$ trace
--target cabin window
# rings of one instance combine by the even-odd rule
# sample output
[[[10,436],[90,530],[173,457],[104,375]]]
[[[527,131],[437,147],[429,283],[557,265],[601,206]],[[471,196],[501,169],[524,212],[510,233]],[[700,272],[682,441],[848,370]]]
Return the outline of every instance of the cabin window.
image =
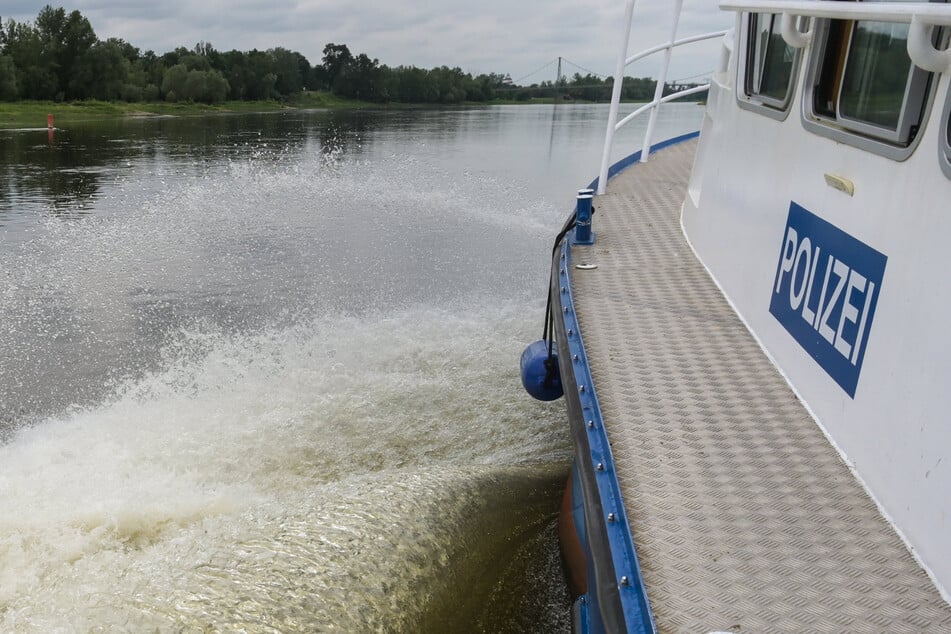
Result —
[[[791,91],[792,73],[795,51],[785,43],[780,32],[780,15],[762,13],[751,15],[750,22],[749,71],[746,78],[746,90],[748,95],[757,95],[779,107],[785,106]]]
[[[897,130],[902,122],[902,113],[907,101],[921,102],[920,88],[915,85],[915,70],[907,53],[908,24],[900,24],[859,21],[854,25],[846,61],[842,85],[839,95],[839,113],[845,119],[864,122],[891,130]]]
[[[818,34],[817,53],[811,77],[811,112],[806,121],[816,121],[843,133],[830,135],[850,143],[850,137],[857,135],[877,143],[898,148],[909,148],[916,138],[925,116],[933,74],[916,67],[907,54],[908,25],[888,22],[830,20],[822,24]],[[865,146],[898,159],[907,157],[907,153],[884,150],[874,144]]]
[[[749,14],[744,31],[745,39],[746,61],[741,82],[743,88],[741,102],[756,109],[783,111],[788,109],[793,89],[794,71],[799,52],[787,45],[782,37],[780,30],[781,15],[766,13]]]

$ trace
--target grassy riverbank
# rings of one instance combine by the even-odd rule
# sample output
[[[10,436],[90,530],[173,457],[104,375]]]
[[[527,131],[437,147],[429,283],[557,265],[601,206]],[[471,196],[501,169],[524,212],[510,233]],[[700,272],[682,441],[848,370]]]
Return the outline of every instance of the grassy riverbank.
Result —
[[[304,94],[290,102],[268,101],[231,101],[213,105],[181,102],[174,103],[160,102],[138,103],[91,101],[80,101],[64,103],[33,101],[0,102],[0,129],[28,127],[46,127],[47,115],[54,114],[56,127],[63,127],[73,123],[127,117],[164,116],[193,116],[230,113],[272,112],[293,109],[317,109],[321,108],[338,109],[387,108],[407,109],[433,107],[426,104],[392,103],[385,105],[339,97],[328,92],[313,92]],[[499,99],[488,102],[475,102],[459,104],[465,106],[551,104],[551,98],[533,98],[529,100],[513,100]],[[578,100],[563,103],[593,103]]]
[[[317,92],[303,95],[290,104],[276,101],[231,101],[213,105],[193,103],[138,103],[87,101],[64,103],[30,101],[0,102],[0,128],[35,127],[46,127],[47,114],[53,114],[58,127],[78,122],[126,117],[147,116],[191,116],[224,113],[270,112],[296,108],[300,109],[323,108],[346,109],[377,107],[377,104],[341,98],[329,93]]]

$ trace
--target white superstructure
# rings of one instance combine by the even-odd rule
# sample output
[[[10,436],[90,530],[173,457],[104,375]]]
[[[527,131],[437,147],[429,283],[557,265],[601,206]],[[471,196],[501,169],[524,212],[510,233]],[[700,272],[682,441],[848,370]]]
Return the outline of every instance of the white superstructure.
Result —
[[[946,51],[951,27],[951,6],[944,3],[753,2],[723,1],[720,7],[738,12],[734,30],[724,38],[724,63],[713,78],[696,161],[683,211],[683,224],[687,237],[732,304],[948,599],[951,582],[951,338],[948,327],[951,291],[947,273],[951,259],[951,52]]]

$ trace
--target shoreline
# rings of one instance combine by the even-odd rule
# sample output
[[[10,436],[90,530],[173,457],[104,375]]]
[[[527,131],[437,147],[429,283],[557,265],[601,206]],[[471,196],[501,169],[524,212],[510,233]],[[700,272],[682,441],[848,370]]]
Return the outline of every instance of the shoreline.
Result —
[[[556,103],[549,99],[535,99],[524,101],[499,99],[487,102],[464,102],[459,104],[389,103],[384,104],[347,99],[323,92],[307,94],[292,102],[266,101],[229,101],[219,104],[148,102],[107,102],[94,100],[73,102],[29,101],[0,102],[0,130],[30,127],[45,128],[48,114],[53,114],[56,127],[67,124],[125,118],[178,117],[279,112],[285,111],[321,109],[348,110],[365,109],[407,109],[477,107],[500,105],[535,105]],[[566,105],[599,103],[579,100],[556,102]]]
[[[74,102],[28,101],[0,102],[0,129],[27,127],[46,127],[48,114],[53,114],[56,125],[124,118],[204,116],[218,114],[262,113],[306,109],[360,109],[374,106],[366,102],[342,99],[329,94],[317,93],[302,98],[292,103],[284,103],[277,101],[230,101],[219,104],[148,102],[107,102],[94,100]]]

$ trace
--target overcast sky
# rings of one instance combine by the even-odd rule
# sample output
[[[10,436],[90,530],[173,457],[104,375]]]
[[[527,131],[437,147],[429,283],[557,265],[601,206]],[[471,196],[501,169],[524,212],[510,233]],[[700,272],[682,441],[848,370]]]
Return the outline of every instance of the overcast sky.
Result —
[[[620,39],[624,0],[264,0],[74,0],[70,5],[40,0],[5,0],[0,7],[2,19],[32,22],[45,4],[78,10],[89,19],[100,40],[118,36],[144,51],[150,49],[160,54],[181,46],[192,48],[199,41],[211,42],[218,51],[264,49],[280,46],[302,53],[313,64],[320,63],[325,43],[346,44],[353,54],[364,53],[390,66],[407,65],[429,68],[440,65],[457,66],[473,74],[493,72],[506,73],[526,84],[555,78],[556,63],[534,72],[560,56],[565,57],[564,71],[569,75],[586,70],[605,75],[612,74]],[[636,7],[631,52],[660,43],[670,31],[670,0],[641,0]],[[679,35],[684,36],[731,27],[732,15],[718,11],[716,0],[686,0]],[[710,72],[718,45],[707,42],[675,52],[670,79],[680,79]],[[647,62],[630,67],[626,74],[637,76],[654,75],[656,63]]]

